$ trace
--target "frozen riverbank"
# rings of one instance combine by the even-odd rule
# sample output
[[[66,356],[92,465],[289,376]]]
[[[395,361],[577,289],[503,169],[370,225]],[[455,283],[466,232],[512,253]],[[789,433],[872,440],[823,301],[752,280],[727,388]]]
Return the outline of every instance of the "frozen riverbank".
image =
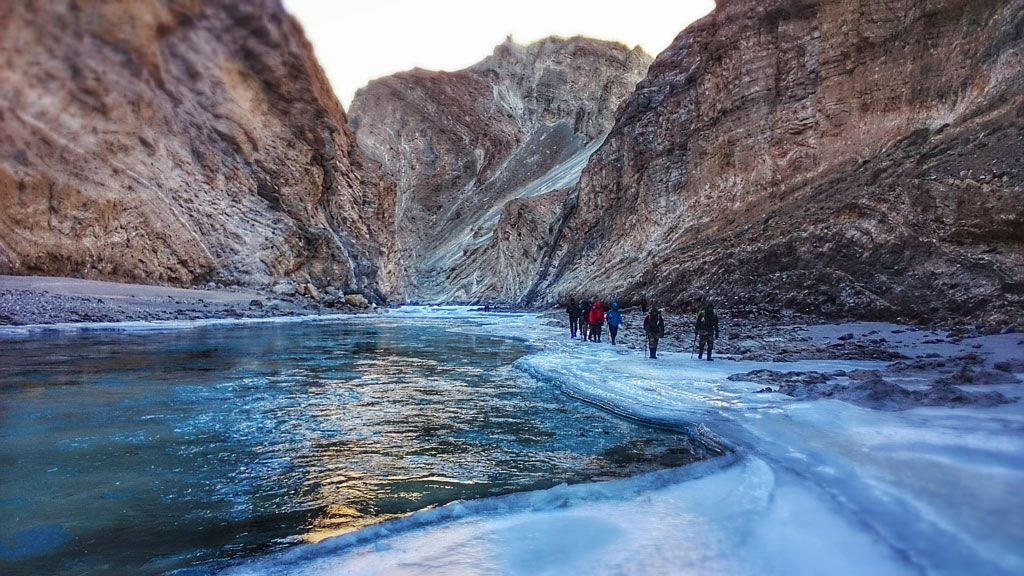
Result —
[[[485,315],[451,309],[429,310],[407,309],[395,312],[414,322],[418,314],[474,314],[481,333],[516,334],[543,346],[544,351],[518,361],[521,369],[575,396],[626,416],[664,426],[694,428],[735,449],[733,454],[700,465],[611,482],[565,487],[504,498],[449,505],[232,569],[233,573],[407,574],[437,572],[472,574],[657,573],[787,574],[1016,574],[1024,570],[1024,503],[1015,492],[1024,482],[1024,393],[1021,377],[1024,342],[1019,334],[964,339],[884,325],[852,325],[800,329],[809,349],[828,349],[829,343],[886,338],[886,348],[903,355],[902,365],[880,360],[807,359],[794,362],[719,361],[710,363],[690,359],[686,348],[670,347],[659,361],[646,360],[634,349],[573,341],[553,322],[534,315]],[[853,373],[877,371],[879,377],[910,391],[959,377],[952,386],[964,392],[999,392],[1009,403],[944,406],[899,406],[881,410],[833,399],[801,400],[766,389],[765,382],[729,376],[758,372],[847,374],[832,384],[854,385]]]

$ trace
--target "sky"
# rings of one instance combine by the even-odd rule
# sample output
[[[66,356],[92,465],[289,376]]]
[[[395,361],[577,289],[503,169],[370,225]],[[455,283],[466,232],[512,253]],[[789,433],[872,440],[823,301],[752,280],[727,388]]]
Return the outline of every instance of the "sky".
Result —
[[[337,95],[347,110],[356,91],[373,79],[418,67],[431,70],[459,70],[482,60],[510,35],[516,43],[525,44],[550,36],[569,37],[579,35],[621,42],[630,47],[638,45],[655,56],[667,47],[684,27],[713,10],[714,0],[523,0],[495,3],[466,0],[363,0],[356,2],[333,0],[284,0],[284,6],[302,25]]]

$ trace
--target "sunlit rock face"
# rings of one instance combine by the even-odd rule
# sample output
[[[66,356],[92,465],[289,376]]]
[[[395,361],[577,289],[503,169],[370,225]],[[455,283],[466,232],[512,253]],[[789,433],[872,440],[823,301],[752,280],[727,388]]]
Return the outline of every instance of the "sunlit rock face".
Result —
[[[634,297],[683,308],[708,295],[730,309],[796,310],[834,316],[931,321],[979,321],[991,328],[1024,321],[1024,4],[1019,0],[896,0],[887,2],[832,0],[719,1],[717,10],[682,33],[656,60],[623,109],[603,146],[592,156],[577,188],[570,193],[554,245],[547,251],[539,280],[525,295],[528,302],[544,303],[571,292],[625,300]]]
[[[58,275],[159,284],[190,285],[208,281],[263,286],[283,277],[382,296],[395,290],[396,268],[392,253],[394,190],[357,151],[345,116],[297,23],[273,0],[237,2],[228,0],[57,0],[5,2],[0,30],[0,273]]]
[[[381,165],[398,186],[396,218],[398,244],[402,258],[407,298],[419,301],[477,301],[494,298],[506,301],[519,298],[537,276],[539,260],[535,257],[550,244],[567,190],[574,186],[584,165],[611,127],[616,110],[646,72],[651,59],[640,50],[589,39],[575,38],[567,40],[549,39],[524,47],[507,40],[482,62],[456,73],[415,70],[376,80],[356,94],[349,118],[362,150]]]

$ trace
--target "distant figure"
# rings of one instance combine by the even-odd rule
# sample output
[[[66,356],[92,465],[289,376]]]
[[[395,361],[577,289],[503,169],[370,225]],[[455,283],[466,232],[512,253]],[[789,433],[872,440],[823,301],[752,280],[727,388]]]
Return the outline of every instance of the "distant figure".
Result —
[[[485,304],[483,310],[485,313],[490,311],[490,306],[489,304]]]
[[[591,309],[589,314],[590,330],[590,340],[594,342],[601,342],[602,327],[605,320],[605,316],[604,309],[600,301],[597,301]]]
[[[642,297],[640,301],[640,305],[642,312],[642,313],[647,314],[648,310],[648,303],[646,298]]]
[[[570,299],[566,307],[567,315],[568,313],[571,338],[576,338],[581,314],[580,308],[574,299]]]
[[[699,347],[698,360],[703,357],[705,346],[707,347],[707,360],[712,362],[712,352],[715,338],[717,340],[719,333],[719,326],[717,314],[715,313],[713,305],[709,302],[697,314],[695,326],[695,333],[699,339]]]
[[[623,320],[620,312],[618,302],[612,304],[612,308],[606,315],[606,322],[607,322],[611,340],[611,344],[615,346],[617,334],[619,327],[623,325]]]
[[[656,307],[652,307],[650,312],[646,317],[644,321],[644,328],[648,341],[650,352],[650,358],[657,359],[657,349],[659,340],[664,336],[664,321],[660,312]]]

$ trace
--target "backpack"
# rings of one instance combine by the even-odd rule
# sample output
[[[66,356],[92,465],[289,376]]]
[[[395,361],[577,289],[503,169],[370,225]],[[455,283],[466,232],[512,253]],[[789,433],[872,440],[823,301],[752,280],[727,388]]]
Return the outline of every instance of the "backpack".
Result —
[[[705,309],[701,309],[697,315],[696,327],[698,331],[713,331],[716,321],[716,314],[713,309],[709,311]]]

